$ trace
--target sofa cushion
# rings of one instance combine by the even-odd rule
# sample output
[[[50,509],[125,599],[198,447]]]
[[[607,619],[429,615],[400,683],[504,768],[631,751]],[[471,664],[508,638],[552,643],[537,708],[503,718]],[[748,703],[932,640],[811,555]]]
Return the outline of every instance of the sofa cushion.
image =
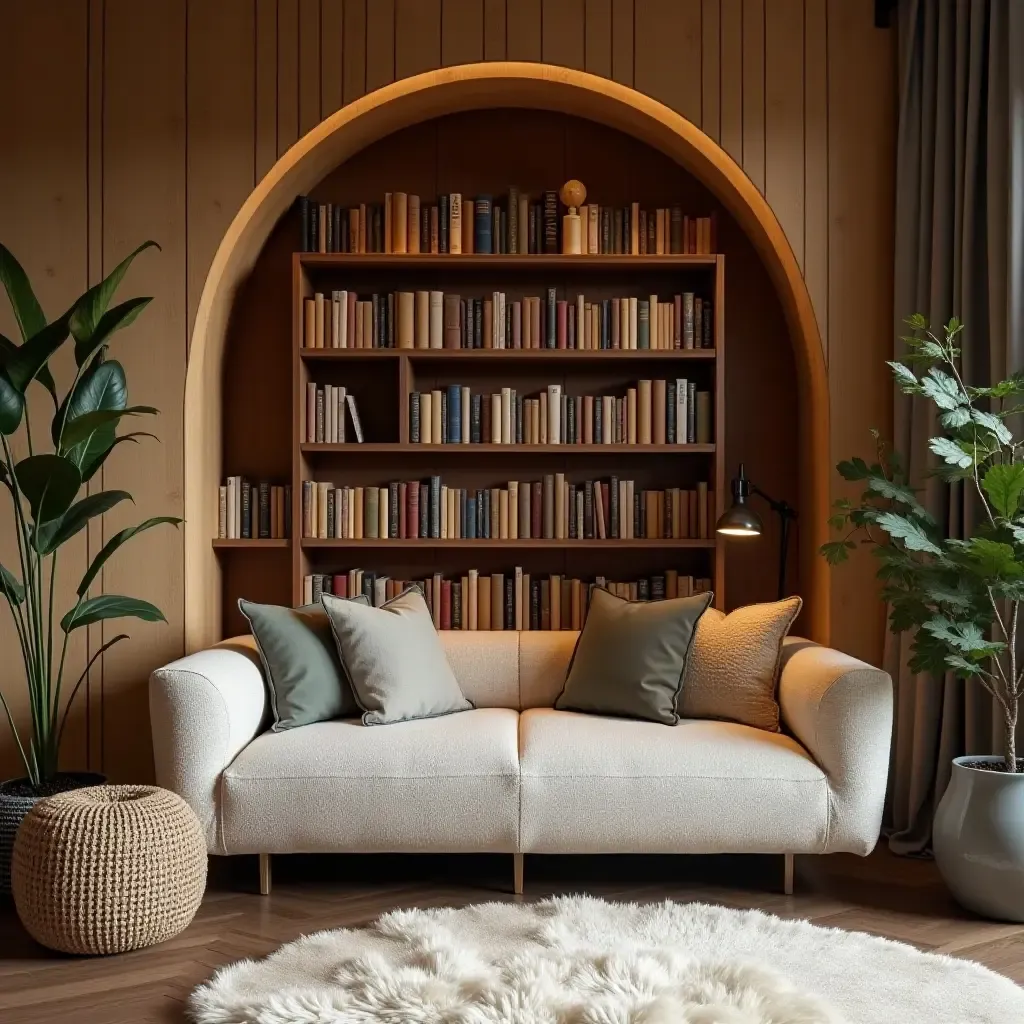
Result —
[[[555,708],[649,720],[672,726],[678,719],[676,707],[696,625],[713,598],[710,593],[653,602],[624,600],[599,587],[593,590],[587,619],[576,646],[563,690],[555,704]]]
[[[514,851],[518,835],[518,801],[517,712],[506,709],[479,709],[461,714],[394,724],[386,729],[366,728],[356,719],[321,723],[283,733],[262,733],[243,750],[221,776],[221,813],[225,852],[435,851]]]
[[[673,726],[538,708],[525,711],[520,719],[521,801],[521,840],[523,851],[547,853],[820,852],[827,841],[829,786],[825,774],[794,739],[734,723],[684,720]]]

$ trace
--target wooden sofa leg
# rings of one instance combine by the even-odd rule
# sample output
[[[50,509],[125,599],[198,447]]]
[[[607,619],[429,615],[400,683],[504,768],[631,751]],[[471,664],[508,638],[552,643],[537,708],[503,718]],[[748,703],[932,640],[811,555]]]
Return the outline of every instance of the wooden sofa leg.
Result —
[[[784,854],[784,893],[787,895],[793,895],[794,887],[794,854]]]
[[[259,853],[259,866],[260,894],[267,897],[271,891],[272,880],[271,869],[271,855],[268,853]]]
[[[517,852],[514,856],[514,893],[517,895],[522,895],[524,886],[524,855]]]

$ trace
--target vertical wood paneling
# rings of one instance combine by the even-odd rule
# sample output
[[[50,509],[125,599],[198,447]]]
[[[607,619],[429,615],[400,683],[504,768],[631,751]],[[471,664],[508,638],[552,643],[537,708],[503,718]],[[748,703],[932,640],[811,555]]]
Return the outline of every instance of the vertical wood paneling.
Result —
[[[832,461],[871,451],[868,429],[875,427],[891,437],[892,385],[885,362],[892,351],[893,218],[895,141],[894,64],[893,35],[874,28],[871,8],[828,0],[828,252],[829,361]],[[856,656],[879,664],[884,633],[884,606],[877,599],[878,586],[870,559],[852,559],[832,573],[833,642]],[[841,481],[836,482],[837,493],[851,493]]]
[[[88,287],[87,148],[87,74],[88,6],[80,4],[66,10],[50,4],[18,4],[5,16],[0,38],[0,78],[6,86],[6,101],[0,105],[0,135],[4,152],[0,162],[0,238],[24,267],[43,310],[51,320],[58,316]],[[27,690],[16,631],[5,601],[0,609],[0,643],[5,654],[0,688],[19,726],[26,749],[30,740]],[[88,564],[87,536],[82,532],[62,549],[55,593],[57,618],[70,608],[77,584]],[[65,767],[82,768],[87,759],[87,702],[75,700],[62,757]],[[12,508],[6,489],[0,500],[0,561],[20,577]],[[34,436],[48,438],[53,409],[46,391],[34,384],[27,393]],[[5,716],[0,710],[0,778],[23,774]],[[79,630],[69,648],[65,700],[86,663],[86,631]],[[60,393],[72,384],[74,364],[70,349],[61,353],[53,368]],[[4,294],[0,288],[0,333],[20,343],[20,335]],[[28,453],[23,430],[12,440],[15,459]]]
[[[485,41],[485,0],[442,0],[441,27],[442,32],[441,47],[441,63],[445,66],[478,62],[484,59]],[[502,31],[504,27],[504,9],[501,13]]]
[[[483,28],[484,36],[484,60],[503,60],[507,59],[506,46],[506,0],[484,0]]]
[[[742,105],[743,109],[743,168],[762,194],[765,189],[765,73],[764,0],[744,0],[743,7]]]
[[[634,0],[612,0],[612,76],[616,82],[629,86],[634,85]]]
[[[299,42],[298,46],[299,106],[299,135],[305,135],[321,121],[321,104],[320,100],[322,60],[320,38],[321,21],[320,0],[299,0]]]
[[[278,0],[277,23],[277,142],[278,157],[297,141],[299,133],[299,0]]]
[[[815,312],[826,358],[829,326],[828,303],[828,88],[827,59],[827,0],[805,0],[805,57],[804,62],[805,154],[804,208],[804,276]]]
[[[367,0],[366,9],[366,90],[370,92],[393,81],[395,77],[395,0]]]
[[[254,6],[251,0],[222,0],[214,5],[201,0],[190,0],[188,7],[187,86],[188,234],[188,331],[190,335],[202,289],[212,258],[223,234],[237,210],[254,187],[255,129],[253,113],[255,106]]]
[[[720,0],[720,28],[721,46],[720,69],[720,144],[738,164],[743,165],[743,0]]]
[[[186,330],[186,45],[185,6],[173,0],[107,0],[104,51],[104,269],[109,271],[132,247],[148,237],[160,241],[162,252],[149,251],[138,259],[124,282],[124,295],[154,295],[139,321],[115,341],[112,353],[125,365],[131,402],[153,405],[162,410],[153,427],[161,441],[121,446],[103,469],[104,488],[131,490],[136,504],[124,504],[105,516],[105,535],[154,515],[182,515],[182,398],[184,386]],[[168,527],[149,531],[134,539],[129,557],[113,558],[103,570],[103,591],[134,595],[154,602],[166,615],[168,623],[114,622],[104,629],[106,639],[123,628],[133,638],[106,653],[104,671],[104,766],[113,780],[150,777],[152,768],[146,679],[153,666],[180,655],[183,642],[182,534]]]
[[[702,44],[701,69],[702,79],[702,110],[701,127],[706,134],[717,142],[720,138],[721,43],[720,24],[720,0],[702,0],[701,28]]]
[[[541,0],[508,0],[506,10],[506,33],[507,59],[518,61],[541,61],[541,45],[542,27]]]
[[[634,46],[636,57],[634,84],[637,89],[661,101],[699,126],[702,112],[701,35],[701,9],[698,2],[680,3],[676,0],[644,0],[635,4],[634,18],[635,30]]]
[[[347,104],[357,99],[365,93],[367,88],[366,77],[366,0],[345,0],[344,8],[343,57],[343,102]]]
[[[585,64],[585,0],[542,0],[542,60],[547,63],[570,67],[582,70]]]
[[[441,0],[395,0],[395,76],[399,79],[437,68],[441,63]]]
[[[804,47],[803,36],[804,0],[773,0],[765,8],[765,194],[780,222],[802,270],[804,264],[804,75]]]
[[[585,21],[585,71],[608,78],[612,77],[612,0],[586,0]]]
[[[321,115],[324,119],[341,107],[343,91],[342,68],[344,0],[321,0],[321,28],[320,32],[321,58]]]
[[[256,0],[255,77],[255,173],[257,181],[261,180],[278,158],[277,123],[277,77],[278,73],[277,40],[278,13],[276,0]]]

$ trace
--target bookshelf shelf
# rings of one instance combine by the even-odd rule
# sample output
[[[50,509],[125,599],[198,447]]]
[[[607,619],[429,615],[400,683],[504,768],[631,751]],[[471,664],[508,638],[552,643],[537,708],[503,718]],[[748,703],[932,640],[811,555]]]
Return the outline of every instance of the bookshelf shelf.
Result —
[[[403,358],[413,362],[501,360],[516,362],[565,362],[578,363],[591,362],[602,363],[660,361],[672,360],[714,362],[717,356],[715,349],[643,350],[495,349],[371,349],[299,348],[301,360],[313,362],[325,360],[360,361],[392,361]]]
[[[588,539],[447,539],[390,539],[366,538],[357,540],[333,538],[303,538],[300,545],[304,549],[351,549],[355,550],[376,549],[428,549],[434,548],[453,549],[520,549],[527,550],[544,549],[567,550],[653,550],[658,551],[681,550],[708,550],[716,548],[716,541],[711,539]]]
[[[549,445],[476,443],[468,444],[372,443],[354,443],[334,444],[305,442],[300,445],[301,452],[308,454],[380,455],[387,454],[453,455],[468,458],[475,454],[497,455],[501,454],[518,455],[559,456],[569,459],[579,456],[636,455],[649,455],[658,457],[713,454],[717,450],[714,444],[641,445],[637,444],[583,444]]]
[[[219,538],[212,541],[213,548],[217,550],[233,550],[237,549],[252,550],[286,549],[290,546],[290,540],[286,538],[265,539],[235,538],[230,539]]]
[[[383,271],[438,270],[448,273],[463,270],[497,270],[505,272],[609,271],[619,273],[632,271],[643,272],[692,269],[714,269],[718,258],[716,254],[616,255],[560,255],[519,254],[513,255],[448,254],[390,254],[296,253],[294,258],[302,267],[315,270],[320,268],[358,270],[374,269]]]

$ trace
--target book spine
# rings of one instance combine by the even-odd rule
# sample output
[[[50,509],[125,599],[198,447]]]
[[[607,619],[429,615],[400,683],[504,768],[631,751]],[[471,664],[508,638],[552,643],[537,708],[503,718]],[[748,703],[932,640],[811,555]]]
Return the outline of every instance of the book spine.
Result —
[[[462,222],[462,196],[458,193],[453,193],[449,196],[450,220],[448,240],[449,244],[449,253],[454,254],[462,254],[462,233],[463,229]]]
[[[557,254],[559,250],[558,211],[558,192],[553,190],[544,191],[543,200],[543,251],[547,254]]]
[[[442,254],[448,254],[449,249],[450,210],[449,195],[443,194],[439,196],[438,205],[438,251]]]
[[[474,201],[474,252],[481,254],[492,254],[493,250],[492,228],[493,216],[493,204],[491,196],[483,195],[476,197]]]
[[[462,422],[461,418],[462,404],[461,385],[448,385],[446,407],[447,417],[447,443],[462,443]]]

